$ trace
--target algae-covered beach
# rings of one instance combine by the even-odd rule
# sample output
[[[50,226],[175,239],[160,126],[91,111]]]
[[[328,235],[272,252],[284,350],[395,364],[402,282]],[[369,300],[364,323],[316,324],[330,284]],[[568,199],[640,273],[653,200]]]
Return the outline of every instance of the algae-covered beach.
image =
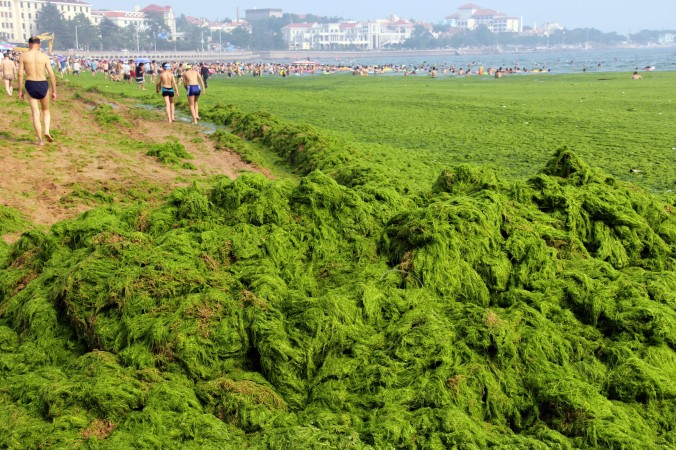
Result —
[[[630,80],[627,73],[570,75],[536,74],[503,78],[354,77],[345,75],[286,78],[211,79],[200,110],[213,135],[187,124],[163,124],[158,95],[90,77],[63,81],[67,99],[55,105],[56,144],[40,155],[28,146],[29,127],[5,132],[17,162],[43,158],[59,170],[44,172],[61,196],[58,221],[43,220],[24,198],[40,200],[42,195],[22,186],[0,213],[0,345],[0,448],[357,448],[460,449],[489,448],[668,448],[676,446],[676,179],[675,72]],[[82,177],[117,163],[113,174],[63,181],[69,157]],[[4,99],[16,116],[28,107]]]

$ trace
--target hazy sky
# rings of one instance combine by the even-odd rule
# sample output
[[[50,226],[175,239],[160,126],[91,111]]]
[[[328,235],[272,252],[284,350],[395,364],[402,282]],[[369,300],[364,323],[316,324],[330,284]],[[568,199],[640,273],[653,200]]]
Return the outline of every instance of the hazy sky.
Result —
[[[95,9],[132,9],[136,5],[144,7],[152,3],[171,5],[176,13],[211,19],[235,18],[238,6],[243,17],[245,8],[280,8],[289,13],[311,13],[327,16],[338,16],[357,20],[381,18],[394,14],[404,18],[411,18],[438,23],[466,2],[456,1],[378,0],[374,1],[354,0],[325,1],[311,0],[236,0],[228,3],[211,0],[166,0],[142,2],[131,0],[89,0]],[[481,0],[473,3],[485,8],[495,9],[524,19],[524,26],[549,22],[558,22],[567,28],[594,27],[603,31],[616,31],[622,33],[635,32],[645,29],[673,29],[676,25],[676,0],[631,1],[627,0],[555,0],[551,1],[535,0]]]

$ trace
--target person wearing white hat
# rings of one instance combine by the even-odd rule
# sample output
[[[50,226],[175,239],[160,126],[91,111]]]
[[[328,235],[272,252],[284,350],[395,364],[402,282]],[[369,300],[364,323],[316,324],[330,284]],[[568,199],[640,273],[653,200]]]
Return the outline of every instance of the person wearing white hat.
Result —
[[[164,99],[167,118],[169,123],[175,122],[175,97],[178,97],[179,93],[177,84],[172,72],[172,65],[169,63],[164,63],[156,85],[156,92],[161,93]]]

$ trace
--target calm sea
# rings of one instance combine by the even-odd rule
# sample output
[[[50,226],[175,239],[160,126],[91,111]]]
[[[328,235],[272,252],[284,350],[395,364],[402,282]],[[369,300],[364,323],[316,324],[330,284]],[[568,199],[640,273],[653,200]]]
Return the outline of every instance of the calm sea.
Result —
[[[485,55],[458,55],[426,57],[380,57],[356,58],[337,60],[319,59],[324,63],[339,63],[347,65],[421,65],[453,66],[457,68],[465,68],[472,67],[475,71],[478,66],[498,68],[516,67],[529,70],[549,69],[553,72],[562,73],[624,71],[643,70],[647,67],[655,67],[655,71],[676,71],[676,47],[669,48],[618,48],[598,50],[594,49],[586,50],[582,49],[538,52],[508,53]]]

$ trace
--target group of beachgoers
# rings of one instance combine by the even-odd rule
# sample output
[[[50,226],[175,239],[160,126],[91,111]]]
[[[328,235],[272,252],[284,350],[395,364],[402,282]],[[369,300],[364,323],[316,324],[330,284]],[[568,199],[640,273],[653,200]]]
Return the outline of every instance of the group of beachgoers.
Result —
[[[214,75],[221,75],[230,78],[250,75],[254,77],[271,76],[287,77],[308,74],[330,74],[338,72],[351,72],[356,75],[379,75],[389,72],[412,76],[425,73],[432,78],[448,74],[457,76],[490,75],[500,78],[505,74],[527,72],[522,68],[489,68],[485,70],[482,66],[464,69],[445,64],[438,67],[429,64],[409,65],[362,65],[322,64],[310,61],[300,61],[292,63],[266,63],[210,62],[188,63],[176,61],[166,61],[123,59],[112,60],[89,58],[49,56],[40,50],[40,39],[31,36],[29,43],[29,50],[24,53],[5,52],[2,63],[2,75],[8,95],[12,96],[14,79],[19,79],[19,98],[23,100],[24,90],[22,84],[25,76],[25,86],[32,114],[32,119],[39,145],[44,145],[44,141],[53,142],[50,134],[49,91],[48,77],[52,84],[51,99],[56,100],[55,71],[62,76],[82,76],[87,73],[92,77],[103,76],[105,80],[136,85],[138,90],[146,90],[146,84],[153,85],[156,92],[164,98],[167,122],[175,122],[175,101],[179,96],[179,83],[184,85],[193,123],[199,122],[199,97],[206,92],[209,78]],[[41,121],[41,112],[44,125],[44,135]]]
[[[199,66],[200,73],[205,81],[211,76],[220,75],[229,78],[245,76],[261,77],[265,75],[285,77],[318,74],[330,74],[347,72],[359,76],[398,74],[405,76],[426,75],[435,78],[442,76],[467,76],[480,75],[500,77],[511,74],[552,72],[550,68],[538,67],[531,69],[517,66],[511,67],[489,67],[485,69],[482,65],[471,63],[465,68],[449,64],[433,65],[425,63],[419,64],[401,64],[370,65],[356,64],[350,65],[339,63],[335,64],[306,61],[299,61],[291,63],[261,62],[212,62],[188,63],[177,61],[169,61],[176,77],[180,78],[186,65]],[[137,60],[115,60],[69,57],[53,57],[53,65],[62,77],[67,74],[78,76],[85,72],[95,76],[99,74],[112,81],[132,83],[139,78],[141,61]],[[151,83],[155,82],[163,64],[154,60],[143,61],[144,83],[147,79]],[[139,89],[144,89],[145,85],[141,83]]]
[[[165,99],[166,114],[168,122],[175,122],[175,98],[179,97],[178,79],[184,84],[193,123],[200,121],[198,100],[200,96],[206,92],[208,73],[205,63],[201,63],[195,67],[191,64],[180,64],[180,69],[168,62],[158,65],[153,60],[147,69],[145,62],[119,61],[114,63],[75,59],[63,66],[58,58],[51,58],[40,49],[40,38],[30,37],[28,50],[20,53],[4,52],[0,66],[0,72],[8,96],[13,96],[15,79],[18,85],[18,98],[23,101],[26,93],[31,112],[31,119],[37,139],[37,145],[41,146],[54,140],[50,132],[51,119],[50,100],[57,100],[57,89],[55,69],[63,75],[66,71],[75,76],[80,76],[85,66],[94,77],[100,70],[108,80],[135,80],[140,89],[145,89],[146,77],[150,76],[151,83],[155,84],[155,91]]]
[[[124,59],[103,59],[76,57],[49,56],[40,49],[40,39],[32,36],[29,40],[29,50],[22,53],[4,52],[0,69],[6,92],[9,96],[13,96],[14,80],[18,80],[19,99],[23,99],[25,87],[31,109],[33,125],[40,145],[54,140],[50,134],[49,91],[48,76],[51,83],[51,99],[56,100],[55,72],[59,73],[62,78],[66,75],[78,77],[87,72],[92,78],[100,74],[107,80],[137,85],[137,89],[145,91],[147,82],[164,98],[168,123],[175,121],[175,100],[179,95],[179,83],[185,87],[193,123],[200,121],[198,101],[201,94],[205,94],[210,76],[219,75],[229,78],[245,76],[261,77],[265,75],[282,77],[349,72],[357,76],[381,75],[388,73],[410,76],[424,75],[434,78],[441,76],[491,76],[498,78],[513,74],[551,72],[547,67],[526,68],[522,67],[485,67],[476,63],[468,64],[467,68],[447,64],[435,65],[426,63],[402,65],[347,65],[342,63],[326,64],[308,60],[289,63],[259,62],[209,62],[189,63],[177,61],[158,62],[154,60]],[[632,79],[641,79],[637,68],[632,75]],[[654,66],[646,66],[643,70],[650,71],[655,70]],[[44,135],[40,119],[41,111],[44,124]]]

